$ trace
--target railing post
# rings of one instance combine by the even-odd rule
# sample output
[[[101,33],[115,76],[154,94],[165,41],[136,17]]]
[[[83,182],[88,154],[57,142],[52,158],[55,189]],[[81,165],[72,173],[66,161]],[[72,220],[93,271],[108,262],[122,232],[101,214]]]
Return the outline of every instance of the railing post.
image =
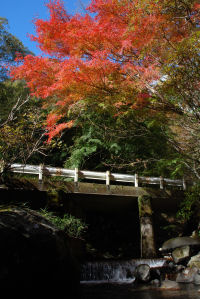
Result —
[[[139,187],[139,179],[138,174],[135,174],[135,187]]]
[[[77,168],[75,168],[74,176],[74,180],[75,188],[78,188],[78,184],[79,174],[79,169]]]
[[[111,176],[110,171],[106,171],[106,186],[109,191],[110,189],[110,174]]]
[[[43,178],[43,164],[40,164],[39,167],[39,182],[42,182]]]
[[[43,170],[44,166],[45,165],[41,164],[39,166],[39,174],[38,172],[39,177],[38,180],[39,178],[38,184],[39,182],[39,189],[42,190],[43,188]]]
[[[4,171],[5,164],[4,160],[0,160],[0,173],[3,173]]]
[[[160,180],[160,189],[162,189],[163,191],[164,187],[164,179],[161,175]]]
[[[182,181],[183,185],[183,190],[185,191],[187,187],[186,184],[185,178],[183,176],[183,183]]]

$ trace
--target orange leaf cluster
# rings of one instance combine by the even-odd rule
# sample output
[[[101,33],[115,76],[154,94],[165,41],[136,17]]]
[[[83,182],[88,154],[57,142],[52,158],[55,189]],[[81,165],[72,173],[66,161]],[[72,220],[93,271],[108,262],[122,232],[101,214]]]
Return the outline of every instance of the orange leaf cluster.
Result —
[[[12,76],[16,79],[24,79],[33,94],[46,100],[46,104],[53,105],[57,115],[64,115],[68,107],[75,102],[88,98],[111,103],[119,103],[120,96],[133,104],[131,109],[140,109],[149,104],[150,91],[148,86],[161,76],[160,69],[161,65],[160,60],[165,63],[165,54],[172,47],[190,34],[192,18],[197,22],[200,8],[198,3],[193,2],[189,18],[191,22],[182,16],[178,19],[176,7],[172,10],[174,0],[92,0],[84,16],[78,14],[71,16],[65,11],[63,2],[59,0],[49,0],[47,6],[50,13],[49,20],[35,19],[36,36],[31,36],[32,40],[36,41],[41,49],[49,57],[34,57],[29,55],[24,59],[23,64],[12,70]],[[49,135],[51,139],[62,130],[69,127],[69,123],[60,124],[55,127],[55,123],[61,119],[51,113],[47,120],[47,126],[50,131]],[[53,126],[49,125],[53,122]]]

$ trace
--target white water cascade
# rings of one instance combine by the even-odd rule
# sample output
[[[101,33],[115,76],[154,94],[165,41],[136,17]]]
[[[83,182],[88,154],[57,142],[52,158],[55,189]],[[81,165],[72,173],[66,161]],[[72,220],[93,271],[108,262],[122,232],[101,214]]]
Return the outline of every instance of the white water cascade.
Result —
[[[121,283],[119,284],[126,283],[131,283],[135,281],[134,273],[137,266],[143,264],[148,264],[152,268],[160,268],[166,265],[166,259],[133,259],[126,261],[110,261],[92,262],[88,262],[83,264],[81,268],[81,283]]]

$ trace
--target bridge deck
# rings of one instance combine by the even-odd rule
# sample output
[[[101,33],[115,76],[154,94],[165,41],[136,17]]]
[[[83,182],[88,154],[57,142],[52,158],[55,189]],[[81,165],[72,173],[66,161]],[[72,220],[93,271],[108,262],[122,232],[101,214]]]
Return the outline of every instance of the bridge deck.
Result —
[[[138,196],[147,195],[153,198],[167,198],[171,197],[173,192],[177,191],[178,190],[158,189],[147,187],[136,187],[132,186],[116,185],[109,185],[109,187],[103,184],[78,182],[80,183],[76,184],[72,183],[74,182],[68,182],[66,183],[65,184],[66,192],[72,193],[87,194],[94,194],[99,195],[114,196],[135,197],[137,198]],[[44,184],[44,188],[45,190],[45,186]]]

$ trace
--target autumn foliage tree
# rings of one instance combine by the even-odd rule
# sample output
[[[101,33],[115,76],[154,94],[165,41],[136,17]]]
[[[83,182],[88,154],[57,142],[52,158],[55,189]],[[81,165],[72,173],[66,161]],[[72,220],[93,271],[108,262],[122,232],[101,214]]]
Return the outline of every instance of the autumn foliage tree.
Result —
[[[51,17],[47,20],[35,19],[36,35],[30,38],[39,44],[40,49],[45,53],[44,57],[36,57],[29,55],[25,57],[18,67],[12,70],[12,76],[16,79],[25,79],[33,95],[43,98],[44,107],[48,109],[47,125],[49,140],[66,128],[70,128],[74,124],[68,113],[80,102],[84,101],[116,107],[117,114],[124,113],[125,109],[141,110],[149,107],[149,113],[156,113],[156,111],[162,111],[170,115],[174,114],[181,115],[192,110],[197,117],[199,117],[198,102],[198,95],[192,101],[191,97],[194,87],[198,94],[199,87],[199,76],[195,70],[196,62],[199,57],[199,37],[200,5],[198,1],[188,0],[92,0],[85,15],[78,14],[71,16],[65,11],[63,2],[59,0],[49,0],[47,5]],[[185,72],[190,66],[190,78],[193,77],[193,81],[189,83]]]

